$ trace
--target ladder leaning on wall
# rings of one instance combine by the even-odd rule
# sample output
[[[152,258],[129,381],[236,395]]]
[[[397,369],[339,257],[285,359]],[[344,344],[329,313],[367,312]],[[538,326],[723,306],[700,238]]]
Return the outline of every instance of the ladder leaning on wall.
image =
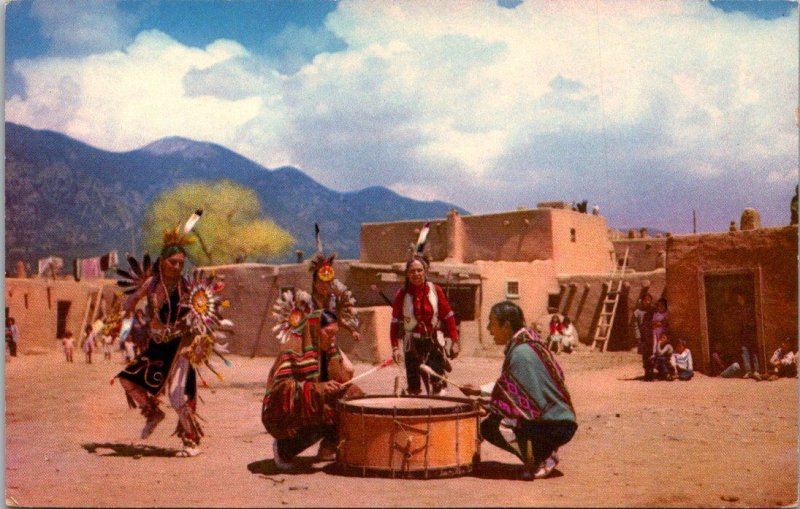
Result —
[[[603,298],[603,303],[595,331],[592,346],[593,350],[600,348],[605,353],[611,333],[622,289],[622,281],[626,270],[629,251],[627,246],[621,265],[615,264],[615,267],[607,284],[608,291]]]

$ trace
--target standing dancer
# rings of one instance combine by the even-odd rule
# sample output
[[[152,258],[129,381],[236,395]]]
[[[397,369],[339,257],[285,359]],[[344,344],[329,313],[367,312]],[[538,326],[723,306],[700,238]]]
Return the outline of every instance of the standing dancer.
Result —
[[[403,340],[408,394],[417,395],[421,393],[421,376],[428,388],[428,377],[420,373],[420,365],[424,363],[431,367],[437,374],[444,375],[446,363],[445,354],[452,359],[456,357],[460,350],[458,341],[459,337],[453,312],[441,287],[426,280],[430,262],[423,252],[430,224],[426,223],[420,233],[416,247],[405,268],[406,278],[405,284],[397,293],[394,299],[390,335],[393,359],[399,364],[400,359],[399,342]],[[453,341],[449,352],[444,352],[444,347],[438,340],[439,323],[443,323],[448,335]],[[445,384],[438,378],[431,381],[431,395],[446,395]]]
[[[198,210],[187,222],[181,233],[179,227],[165,232],[160,256],[151,266],[149,255],[145,255],[143,265],[130,256],[131,273],[117,270],[124,279],[118,282],[130,295],[124,306],[125,317],[130,317],[141,299],[146,298],[145,314],[149,323],[150,338],[148,347],[117,375],[125,392],[129,405],[133,408],[140,407],[146,421],[140,437],[147,438],[166,415],[158,408],[160,396],[166,393],[179,418],[175,432],[182,441],[184,448],[178,456],[196,456],[199,452],[199,443],[203,433],[196,416],[198,366],[204,364],[221,378],[208,361],[213,352],[221,357],[227,350],[214,339],[224,337],[214,329],[220,325],[230,325],[229,321],[221,320],[219,309],[227,304],[216,295],[224,288],[221,282],[199,276],[188,279],[182,274],[187,254],[184,247],[194,241],[188,234],[203,212]]]

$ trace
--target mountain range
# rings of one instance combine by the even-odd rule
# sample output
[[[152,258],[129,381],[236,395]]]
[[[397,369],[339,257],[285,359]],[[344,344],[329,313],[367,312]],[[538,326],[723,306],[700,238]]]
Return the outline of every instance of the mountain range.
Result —
[[[320,223],[326,250],[335,250],[340,258],[359,258],[360,223],[444,217],[453,207],[463,215],[469,212],[442,201],[424,202],[404,197],[384,187],[371,187],[351,192],[338,192],[319,184],[300,170],[289,166],[269,169],[219,145],[176,137],[164,138],[139,149],[127,152],[111,152],[98,149],[59,133],[6,122],[5,213],[7,270],[11,271],[18,260],[23,260],[35,269],[37,260],[50,255],[60,256],[69,264],[73,258],[98,256],[115,249],[121,252],[139,252],[141,220],[151,201],[162,192],[189,181],[227,179],[254,189],[260,199],[264,215],[291,234],[297,242],[295,248],[309,255],[315,251],[313,223]],[[281,259],[258,261],[285,262],[295,258],[292,252]]]

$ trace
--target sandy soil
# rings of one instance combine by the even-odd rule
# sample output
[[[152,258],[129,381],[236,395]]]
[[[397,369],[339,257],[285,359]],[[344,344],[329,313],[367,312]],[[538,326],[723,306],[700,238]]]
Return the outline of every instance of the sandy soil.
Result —
[[[194,458],[173,457],[179,441],[171,436],[177,416],[167,407],[167,418],[147,441],[137,439],[144,421],[137,411],[128,409],[120,386],[107,383],[122,364],[119,358],[87,365],[77,353],[75,364],[66,364],[60,354],[24,355],[6,363],[6,500],[9,505],[40,506],[196,506],[213,507],[318,506],[792,506],[797,499],[797,380],[766,382],[715,379],[699,375],[691,382],[644,382],[633,379],[639,375],[638,360],[634,353],[580,353],[560,356],[580,422],[575,439],[561,449],[561,463],[552,478],[528,483],[516,480],[516,458],[484,442],[481,448],[483,462],[475,474],[459,478],[432,480],[377,479],[341,476],[329,465],[309,463],[317,447],[305,451],[300,473],[278,474],[272,461],[271,440],[259,420],[264,381],[273,359],[233,357],[235,368],[225,370],[225,382],[211,381],[212,389],[201,389],[200,415],[207,420],[202,454]],[[453,381],[483,383],[495,379],[501,363],[500,358],[461,358],[454,361]],[[361,386],[369,393],[391,393],[397,371],[393,366],[365,379]],[[370,367],[358,364],[357,374]]]

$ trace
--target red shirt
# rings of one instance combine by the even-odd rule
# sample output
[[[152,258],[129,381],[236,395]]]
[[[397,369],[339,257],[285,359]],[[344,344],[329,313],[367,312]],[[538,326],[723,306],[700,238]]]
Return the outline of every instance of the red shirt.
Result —
[[[428,288],[427,284],[416,286],[408,284],[408,292],[412,298],[414,317],[418,322],[412,332],[422,334],[435,334],[435,330],[432,325],[433,308],[428,298]],[[405,334],[403,310],[406,293],[405,286],[397,292],[394,299],[390,335],[392,347],[398,346],[399,341]],[[439,322],[444,324],[447,335],[455,342],[459,339],[453,312],[442,289],[438,285],[433,284],[438,300],[438,316]]]

